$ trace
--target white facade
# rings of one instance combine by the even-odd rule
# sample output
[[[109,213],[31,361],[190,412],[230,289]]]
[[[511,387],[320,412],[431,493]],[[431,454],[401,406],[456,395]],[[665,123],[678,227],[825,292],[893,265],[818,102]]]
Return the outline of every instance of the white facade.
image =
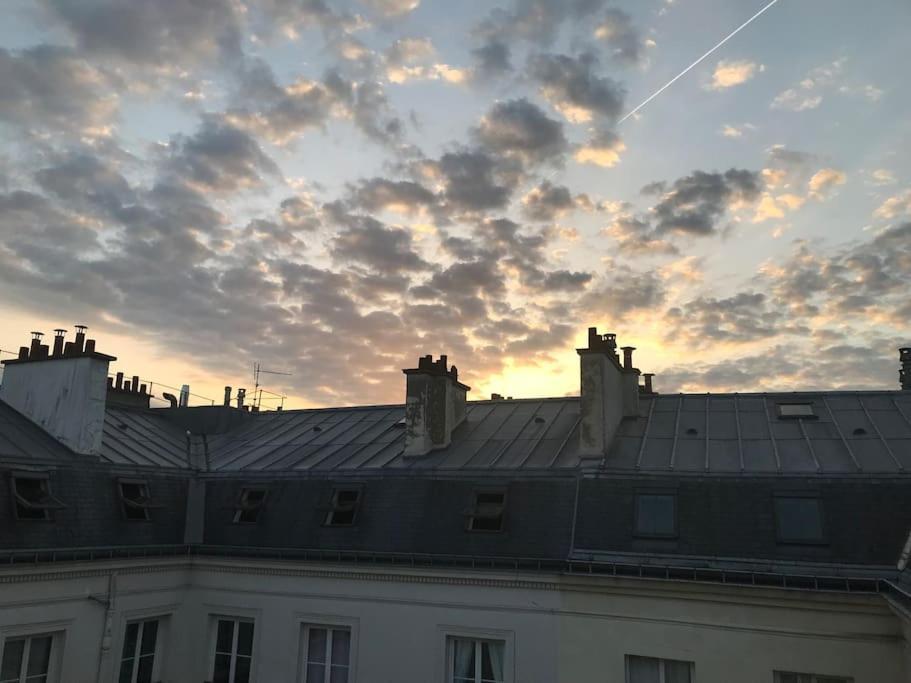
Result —
[[[627,655],[691,662],[692,680],[702,683],[773,683],[776,671],[819,674],[866,683],[901,683],[911,680],[910,616],[882,596],[539,573],[387,568],[371,566],[194,557],[14,566],[0,569],[0,649],[23,636],[53,634],[50,683],[117,682],[129,623],[158,620],[153,680],[175,683],[211,681],[218,618],[253,622],[251,682],[274,683],[304,681],[305,627],[344,631],[350,683],[450,683],[447,638],[501,642],[505,683],[625,683]]]

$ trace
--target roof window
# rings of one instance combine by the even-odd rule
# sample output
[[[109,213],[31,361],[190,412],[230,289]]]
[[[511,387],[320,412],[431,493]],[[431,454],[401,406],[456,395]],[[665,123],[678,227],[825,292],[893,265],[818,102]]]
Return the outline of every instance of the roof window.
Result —
[[[145,521],[150,519],[150,511],[158,507],[151,498],[147,482],[143,480],[120,479],[118,483],[118,487],[124,519],[132,521]]]
[[[233,522],[237,523],[256,524],[264,504],[267,493],[266,488],[255,487],[245,488],[242,489],[235,508],[235,512]]]
[[[12,474],[11,482],[16,518],[22,520],[50,520],[52,511],[66,507],[61,501],[51,494],[48,474],[22,472]]]
[[[338,487],[333,490],[330,505],[324,520],[324,526],[353,526],[356,520],[362,495],[362,487]]]
[[[825,544],[825,538],[822,507],[820,499],[811,493],[806,495],[779,495],[775,497],[775,513],[778,542],[788,544]]]
[[[808,402],[797,402],[793,403],[778,403],[777,405],[779,418],[786,419],[813,419],[818,418],[813,409],[813,404]]]
[[[491,532],[500,532],[503,528],[506,504],[506,492],[502,490],[489,490],[485,491],[476,491],[473,495],[473,505],[466,513],[468,518],[467,527],[468,531]]]
[[[676,495],[672,493],[637,493],[635,507],[635,535],[644,537],[665,538],[672,538],[677,536],[676,510]]]

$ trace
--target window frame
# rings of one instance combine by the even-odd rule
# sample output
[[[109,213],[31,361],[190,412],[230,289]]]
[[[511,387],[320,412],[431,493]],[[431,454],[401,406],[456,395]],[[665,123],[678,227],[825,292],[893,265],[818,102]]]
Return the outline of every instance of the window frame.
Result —
[[[690,672],[690,679],[691,683],[695,683],[695,661],[678,659],[674,659],[670,657],[660,657],[627,653],[624,656],[624,679],[625,683],[632,683],[630,675],[630,657],[655,660],[659,662],[659,683],[665,683],[666,679],[666,662],[675,662],[689,664]]]
[[[470,501],[470,506],[463,512],[466,518],[465,525],[465,530],[471,533],[492,534],[505,533],[507,524],[507,516],[509,496],[507,487],[479,487],[472,490]],[[479,495],[491,495],[489,494],[502,495],[502,501],[499,505],[499,515],[478,514],[481,505],[478,501]],[[498,516],[500,520],[499,528],[493,529],[474,528],[474,519],[496,519]],[[490,503],[485,505],[496,505]]]
[[[121,516],[124,521],[133,522],[152,522],[152,517],[149,511],[163,507],[155,503],[151,492],[151,488],[147,479],[134,478],[118,478],[116,481],[116,488],[118,497],[120,504]],[[143,487],[146,495],[145,499],[146,503],[139,503],[132,499],[127,498],[124,494],[123,489],[123,485],[134,485]],[[127,511],[129,509],[143,510],[144,517],[130,517]]]
[[[259,519],[268,497],[269,490],[267,486],[250,485],[242,487],[235,503],[234,512],[232,519],[232,524],[251,525],[255,525],[259,523]],[[258,504],[252,505],[245,503],[245,496],[251,492],[262,492],[262,498]],[[251,520],[246,520],[242,519],[243,513],[256,511],[255,519]]]
[[[167,626],[167,615],[155,615],[125,619],[122,630],[120,644],[120,657],[117,661],[116,674],[119,680],[120,670],[124,660],[128,658],[134,660],[130,683],[135,683],[139,672],[139,663],[142,639],[146,625],[150,622],[156,622],[156,640],[152,655],[152,663],[151,679],[156,682],[161,678],[162,662],[161,664],[162,641],[165,636]],[[138,624],[137,638],[134,647],[134,651],[129,658],[125,656],[124,649],[127,643],[126,638],[127,629],[134,624]]]
[[[450,645],[452,639],[462,639],[488,641],[499,641],[504,643],[504,683],[514,683],[516,679],[515,672],[515,632],[510,630],[491,629],[452,625],[438,625],[437,629],[440,646],[438,657],[439,680],[452,683],[453,650]]]
[[[814,408],[814,403],[808,400],[804,401],[782,401],[776,402],[776,411],[778,419],[791,420],[798,420],[802,419],[815,420],[819,417]],[[784,409],[796,406],[804,406],[809,408],[809,413],[799,413],[787,414]]]
[[[50,472],[19,470],[10,472],[10,494],[14,517],[17,521],[34,522],[54,522],[54,511],[68,507],[61,500],[54,495],[51,487]],[[29,501],[21,496],[16,486],[19,480],[34,480],[42,482],[42,492],[48,502],[36,503]],[[20,508],[43,511],[43,517],[25,517],[20,514]]]
[[[333,484],[330,491],[328,505],[321,509],[322,515],[321,526],[328,528],[352,528],[358,524],[366,486],[361,482],[349,484]],[[337,498],[340,493],[350,491],[357,492],[357,498],[354,503],[346,504],[338,503]],[[339,523],[334,521],[334,515],[340,512],[349,512],[353,512],[351,521],[346,523]]]
[[[815,491],[775,491],[772,496],[773,512],[776,534],[776,544],[788,546],[825,546],[829,545],[828,531],[826,522],[825,509],[820,493]],[[815,500],[819,517],[820,536],[816,539],[801,539],[787,538],[783,533],[783,528],[778,510],[778,501],[785,499],[802,499]]]
[[[255,616],[219,613],[209,613],[210,639],[210,654],[207,681],[214,681],[214,672],[218,650],[218,624],[222,621],[232,621],[234,624],[232,638],[232,652],[223,654],[230,654],[229,677],[229,683],[233,683],[236,672],[236,663],[238,656],[246,657],[246,655],[238,655],[239,624],[244,623],[249,623],[253,625],[253,631],[251,643],[250,662],[250,682],[256,681],[256,669],[257,639],[258,635],[257,620]]]
[[[330,683],[332,670],[332,664],[331,660],[334,640],[333,631],[344,631],[348,633],[349,642],[348,659],[346,666],[347,672],[347,683],[353,683],[352,650],[353,634],[350,626],[337,624],[315,623],[301,623],[301,657],[300,674],[298,678],[299,683]],[[309,659],[309,635],[312,630],[325,630],[327,635],[326,644],[325,672],[322,681],[311,681],[307,680]]]
[[[854,683],[854,677],[850,676],[845,676],[821,674],[815,674],[800,672],[773,670],[773,679],[774,683],[781,683],[781,675],[807,677],[807,683],[817,683],[820,678],[825,679],[836,680],[840,683]]]
[[[679,521],[678,508],[679,502],[677,489],[666,489],[644,488],[645,489],[635,489],[633,503],[633,536],[637,538],[650,539],[674,540],[679,538]],[[673,530],[669,533],[653,533],[640,531],[639,524],[640,519],[639,502],[640,496],[650,496],[654,497],[661,496],[673,498]]]
[[[294,617],[298,630],[298,669],[295,681],[301,683],[306,681],[307,651],[308,643],[306,639],[307,633],[306,629],[310,627],[333,629],[347,629],[350,635],[349,644],[349,652],[348,683],[356,683],[357,677],[359,630],[360,620],[356,617],[297,612]]]
[[[24,650],[22,660],[20,664],[20,673],[16,683],[21,683],[26,680],[21,669],[27,665],[30,642],[33,638],[51,637],[51,642],[46,679],[47,683],[57,683],[61,680],[63,651],[66,638],[66,627],[71,621],[48,624],[38,624],[23,628],[17,627],[5,632],[0,630],[0,663],[6,650],[7,644],[11,641],[23,639],[27,640],[27,646]]]

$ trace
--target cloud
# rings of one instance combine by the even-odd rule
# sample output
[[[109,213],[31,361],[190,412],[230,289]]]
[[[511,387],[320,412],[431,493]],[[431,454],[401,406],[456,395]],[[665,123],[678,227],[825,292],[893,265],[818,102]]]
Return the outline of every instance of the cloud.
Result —
[[[859,92],[872,101],[878,100],[882,92],[872,86],[858,89],[848,85],[839,85],[843,77],[844,66],[846,61],[843,57],[829,64],[811,69],[799,83],[779,93],[773,100],[770,106],[774,109],[782,109],[798,112],[817,108],[822,102],[826,94],[833,92],[850,95]]]
[[[699,235],[709,235],[718,232],[717,223],[727,211],[743,203],[752,203],[758,199],[762,188],[762,179],[758,172],[732,168],[723,173],[695,171],[690,175],[677,179],[664,194],[652,210],[656,220],[656,232],[661,233],[672,232]]]
[[[540,54],[532,57],[528,65],[528,77],[539,84],[541,95],[569,121],[576,123],[592,121],[595,117],[608,122],[615,122],[622,112],[625,90],[620,84],[609,78],[596,76],[597,59],[591,54],[583,54],[575,58],[560,54]]]
[[[712,90],[724,90],[744,83],[753,78],[755,74],[764,71],[764,65],[759,64],[746,60],[720,60],[716,66],[712,76],[712,82],[705,87]]]
[[[188,137],[179,135],[172,138],[166,149],[168,171],[193,188],[224,193],[263,184],[263,175],[279,177],[280,172],[276,164],[261,148],[256,140],[244,131],[212,118],[207,118],[194,135]]]
[[[823,200],[837,185],[843,185],[846,181],[846,174],[839,170],[831,168],[823,168],[815,173],[810,179],[808,183],[808,193],[810,197],[819,200]]]
[[[375,12],[386,18],[398,17],[409,13],[415,10],[420,4],[420,0],[362,0],[365,4]]]
[[[111,125],[119,107],[119,98],[115,92],[115,81],[107,74],[83,59],[74,51],[64,48],[43,45],[26,50],[10,51],[0,48],[0,81],[3,85],[0,95],[0,119],[27,129],[42,129],[57,134],[63,131],[73,131],[81,133],[102,132]]]
[[[493,152],[515,157],[526,164],[534,164],[548,161],[559,161],[567,149],[568,145],[560,122],[550,119],[542,110],[525,98],[496,103],[481,120],[473,135],[479,144]]]
[[[756,129],[755,125],[747,123],[737,126],[726,124],[718,131],[722,136],[730,138],[740,138],[745,134]]]
[[[667,296],[667,292],[658,274],[652,271],[637,271],[625,265],[612,263],[607,275],[600,278],[578,301],[578,306],[588,319],[602,319],[609,325],[617,325],[630,313],[652,309],[661,305]]]
[[[463,149],[445,153],[437,161],[424,164],[431,178],[441,183],[447,205],[451,210],[474,212],[503,208],[508,204],[517,181],[514,170],[504,168],[501,161],[480,150]]]
[[[511,50],[507,43],[493,36],[489,36],[482,45],[472,50],[472,55],[474,62],[473,72],[476,77],[482,80],[494,79],[512,71]]]
[[[613,220],[602,232],[615,240],[619,249],[623,253],[633,255],[670,255],[679,253],[678,248],[670,242],[657,236],[652,229],[648,221],[637,218],[629,214],[622,214]]]
[[[555,185],[545,180],[526,194],[522,200],[522,211],[524,216],[530,220],[545,222],[552,221],[575,208],[576,203],[571,192],[567,187],[560,185]]]
[[[888,198],[874,211],[873,215],[878,218],[891,219],[895,218],[901,215],[911,215],[911,190],[907,190]]]
[[[387,227],[380,222],[368,216],[357,216],[348,214],[332,209],[333,219],[346,227],[332,239],[330,250],[334,258],[340,262],[354,262],[364,265],[381,273],[395,273],[403,271],[418,271],[427,270],[431,266],[414,250],[411,233],[405,229]]]
[[[407,214],[414,214],[424,208],[432,206],[436,201],[436,195],[421,185],[412,181],[394,181],[383,178],[374,177],[370,179],[360,181],[353,193],[353,202],[356,206],[369,212],[389,210]]]
[[[452,83],[462,83],[468,81],[470,76],[469,70],[457,68],[444,63],[435,62],[436,51],[429,38],[404,38],[395,41],[385,53],[386,69],[386,77],[391,82],[399,84],[419,80],[441,80]]]
[[[869,174],[874,185],[890,185],[896,183],[897,179],[892,171],[887,169],[876,169]]]
[[[611,51],[611,58],[617,62],[634,65],[642,63],[645,57],[644,52],[645,44],[641,37],[637,28],[633,25],[631,17],[625,12],[616,8],[608,8],[601,22],[594,31],[595,37],[605,42]]]
[[[565,25],[590,20],[605,4],[605,0],[515,0],[508,9],[495,9],[475,30],[476,34],[486,35],[499,34],[506,41],[526,41],[539,45],[547,45],[554,41],[561,28]]]
[[[594,134],[588,142],[576,148],[573,157],[579,163],[587,163],[609,168],[618,164],[620,160],[620,154],[627,148],[622,140],[615,133],[608,131],[601,131]]]
[[[742,292],[726,298],[700,297],[687,302],[681,306],[670,308],[665,315],[668,337],[673,340],[679,340],[681,336],[696,342],[707,340],[738,343],[752,342],[772,337],[785,331],[786,315],[769,302],[765,294],[754,292]],[[801,326],[788,328],[789,333],[808,334],[809,328]]]
[[[192,64],[237,59],[241,54],[241,32],[237,8],[241,5],[230,0],[199,0],[192,2],[121,2],[117,0],[91,0],[87,2],[71,2],[67,0],[40,0],[52,17],[62,23],[75,39],[80,49],[87,53],[156,68],[171,64],[181,64],[185,68]]]

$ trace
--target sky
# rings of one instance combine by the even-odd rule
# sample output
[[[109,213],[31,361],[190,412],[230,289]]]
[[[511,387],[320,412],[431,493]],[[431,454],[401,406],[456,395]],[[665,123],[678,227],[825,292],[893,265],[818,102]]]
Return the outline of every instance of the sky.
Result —
[[[325,0],[7,0],[0,35],[0,355],[6,359],[36,331],[86,324],[100,351],[119,357],[111,367],[163,387],[190,384],[195,403],[221,399],[224,385],[253,389],[252,366],[260,362],[264,387],[286,397],[285,408],[403,402],[403,368],[414,367],[420,355],[446,353],[475,398],[562,396],[579,392],[578,356],[589,326],[616,333],[659,392],[710,392],[848,388],[898,389],[898,347],[911,343],[911,98],[907,83],[911,6],[906,1],[781,0],[635,114],[624,116],[764,6],[768,0],[465,0]]]

